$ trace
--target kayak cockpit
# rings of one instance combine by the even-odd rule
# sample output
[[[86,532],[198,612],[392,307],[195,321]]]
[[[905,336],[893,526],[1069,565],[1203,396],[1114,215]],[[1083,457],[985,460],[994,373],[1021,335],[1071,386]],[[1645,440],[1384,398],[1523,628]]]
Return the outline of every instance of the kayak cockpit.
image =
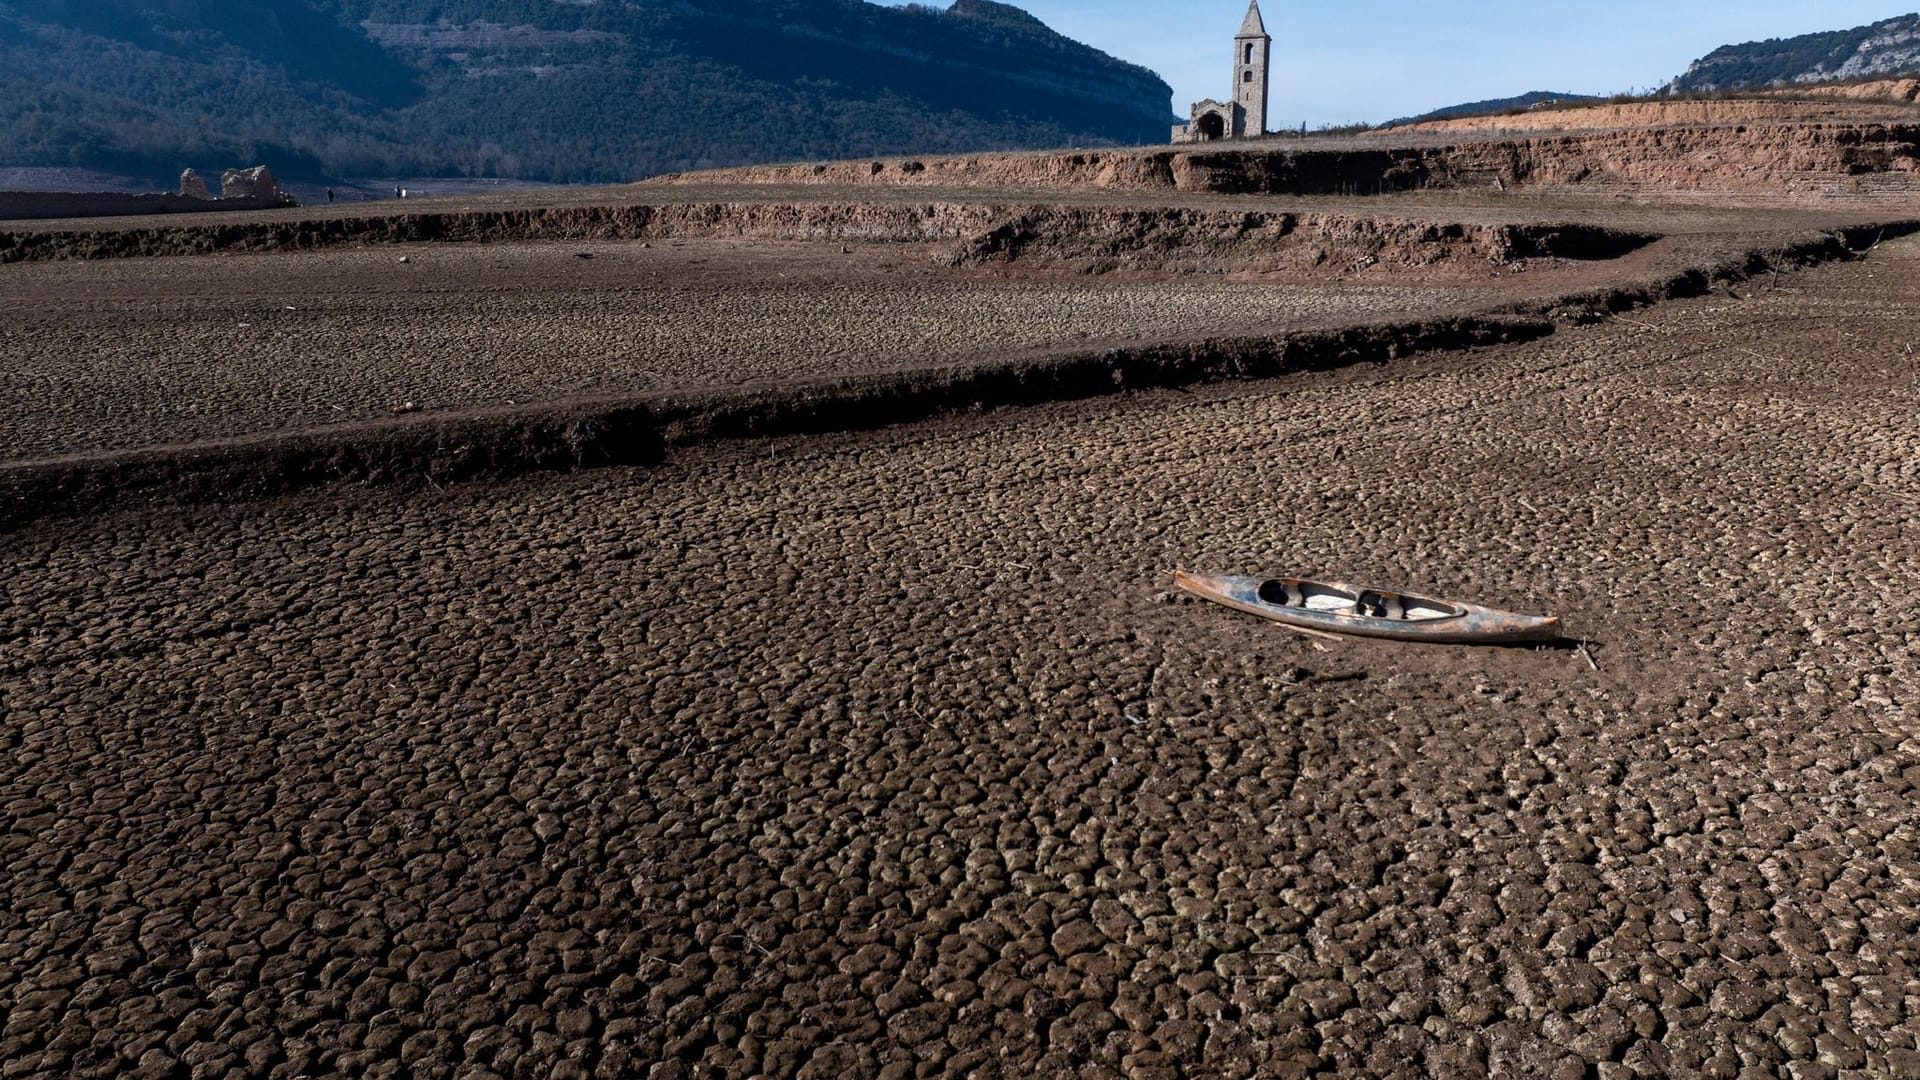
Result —
[[[1553,640],[1560,636],[1560,623],[1556,617],[1522,615],[1469,604],[1445,601],[1384,589],[1371,589],[1292,576],[1261,577],[1244,575],[1209,577],[1176,571],[1175,583],[1183,590],[1224,605],[1310,633],[1443,643],[1509,643]]]
[[[1328,615],[1418,622],[1461,617],[1465,610],[1444,602],[1380,590],[1345,590],[1319,582],[1278,578],[1262,581],[1255,593],[1261,603],[1278,608],[1294,608]]]

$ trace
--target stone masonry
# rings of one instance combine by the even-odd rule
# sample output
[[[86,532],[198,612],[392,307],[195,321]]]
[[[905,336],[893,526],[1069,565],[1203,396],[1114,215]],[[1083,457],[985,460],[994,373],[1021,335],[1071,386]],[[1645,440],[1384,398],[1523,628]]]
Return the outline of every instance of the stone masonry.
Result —
[[[1257,0],[1250,0],[1249,10],[1234,42],[1233,91],[1229,101],[1203,100],[1192,105],[1190,122],[1173,127],[1172,140],[1175,144],[1256,137],[1266,133],[1270,86],[1272,37],[1266,31]]]

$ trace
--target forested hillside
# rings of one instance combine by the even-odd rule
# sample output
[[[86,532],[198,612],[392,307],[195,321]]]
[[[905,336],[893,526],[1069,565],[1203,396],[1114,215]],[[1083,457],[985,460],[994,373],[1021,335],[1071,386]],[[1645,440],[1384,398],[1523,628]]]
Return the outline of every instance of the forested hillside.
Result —
[[[1724,46],[1691,65],[1688,71],[1668,85],[1673,92],[1707,92],[1915,73],[1920,71],[1920,15],[1908,15],[1853,29]]]
[[[854,0],[291,0],[0,0],[0,166],[69,165],[163,175],[183,167],[263,161],[292,176],[491,175],[558,181],[618,181],[664,171],[762,161],[1164,140],[1170,113],[1170,88],[1153,73],[1062,37],[1019,9],[983,0],[960,0],[950,8],[889,8]]]
[[[1481,116],[1523,111],[1551,104],[1588,102],[1600,100],[1593,96],[1561,92],[1533,91],[1513,97],[1486,100],[1445,107],[1416,116],[1388,121],[1387,127],[1469,116]]]

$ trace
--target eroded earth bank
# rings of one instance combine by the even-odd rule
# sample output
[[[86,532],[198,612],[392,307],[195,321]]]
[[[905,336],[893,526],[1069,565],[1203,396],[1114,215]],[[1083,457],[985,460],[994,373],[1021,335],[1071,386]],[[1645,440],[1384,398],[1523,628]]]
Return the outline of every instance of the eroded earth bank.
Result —
[[[1755,279],[1530,343],[1273,379],[965,415],[856,435],[742,440],[675,451],[663,463],[428,490],[334,488],[275,501],[111,513],[28,525],[0,541],[0,866],[0,1058],[9,1076],[1177,1076],[1884,1076],[1920,1074],[1920,868],[1913,548],[1920,243],[1889,239],[1861,260]],[[1561,614],[1592,651],[1480,651],[1314,642],[1169,596],[1173,568],[1318,570]]]
[[[1391,360],[1423,352],[1534,339],[1617,312],[1846,257],[1916,228],[1916,219],[1846,207],[1747,209],[1621,204],[1564,194],[1547,201],[1408,196],[1320,201],[1223,196],[1010,202],[961,193],[938,202],[740,190],[722,199],[523,207],[451,205],[371,217],[257,215],[240,221],[25,226],[4,238],[33,257],[0,269],[0,524],[140,502],[256,497],[338,481],[423,487],[542,469],[656,461],[666,449],[726,437],[838,431],[961,411]]]

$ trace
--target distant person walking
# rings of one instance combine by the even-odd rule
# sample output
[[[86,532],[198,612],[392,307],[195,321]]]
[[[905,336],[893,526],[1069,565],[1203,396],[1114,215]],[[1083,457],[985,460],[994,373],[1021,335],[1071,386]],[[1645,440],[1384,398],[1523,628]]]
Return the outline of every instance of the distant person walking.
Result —
[[[333,204],[335,200],[335,192],[333,188],[329,187],[326,190],[326,196],[328,204]]]

